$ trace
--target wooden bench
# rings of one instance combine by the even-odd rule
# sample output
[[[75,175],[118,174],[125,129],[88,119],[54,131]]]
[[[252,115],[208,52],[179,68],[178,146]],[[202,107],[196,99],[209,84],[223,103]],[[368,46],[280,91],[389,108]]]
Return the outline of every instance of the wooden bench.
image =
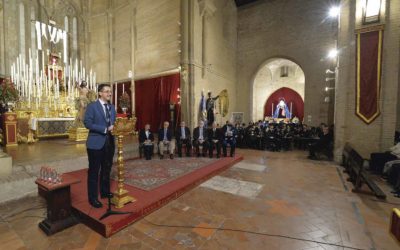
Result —
[[[365,183],[376,196],[377,198],[382,199],[386,199],[386,195],[376,184],[370,177],[366,170],[364,168],[364,160],[360,154],[353,148],[347,142],[343,150],[342,157],[343,155],[342,163],[345,168],[345,172],[349,175],[348,181],[352,182],[354,186],[353,192],[360,192],[362,185]]]

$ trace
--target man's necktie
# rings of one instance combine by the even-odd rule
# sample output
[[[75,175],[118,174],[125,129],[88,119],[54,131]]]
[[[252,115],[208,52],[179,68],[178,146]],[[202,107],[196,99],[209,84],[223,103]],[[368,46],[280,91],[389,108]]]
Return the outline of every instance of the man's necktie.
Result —
[[[108,128],[110,125],[111,127],[110,110],[109,112],[108,104],[104,104],[106,112],[106,118]]]

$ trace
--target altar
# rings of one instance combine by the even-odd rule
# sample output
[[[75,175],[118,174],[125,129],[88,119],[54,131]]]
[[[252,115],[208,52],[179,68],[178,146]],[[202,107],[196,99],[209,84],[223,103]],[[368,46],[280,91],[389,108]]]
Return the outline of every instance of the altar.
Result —
[[[68,136],[68,130],[73,127],[75,119],[76,118],[69,117],[71,118],[66,117],[64,118],[33,118],[32,117],[30,126],[33,131],[34,131],[36,138],[40,138],[59,137]]]

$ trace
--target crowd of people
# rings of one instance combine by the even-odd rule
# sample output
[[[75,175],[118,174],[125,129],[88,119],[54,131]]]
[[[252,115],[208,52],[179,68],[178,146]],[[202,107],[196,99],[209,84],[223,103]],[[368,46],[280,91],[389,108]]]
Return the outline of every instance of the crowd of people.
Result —
[[[260,150],[279,151],[283,151],[290,150],[294,148],[305,150],[309,150],[309,159],[319,159],[323,156],[328,159],[332,159],[333,155],[333,127],[329,127],[322,122],[319,127],[312,127],[299,123],[290,123],[261,121],[233,125],[231,122],[227,121],[225,125],[221,126],[215,122],[206,128],[204,122],[200,121],[197,127],[191,132],[183,120],[174,132],[169,127],[169,122],[165,121],[162,128],[158,131],[157,150],[162,160],[166,151],[172,160],[175,154],[175,147],[179,157],[186,156],[192,156],[192,150],[197,157],[203,156],[214,157],[214,150],[218,159],[221,155],[221,148],[223,157],[227,157],[227,147],[230,147],[230,156],[234,156],[235,148],[247,148]],[[154,150],[155,138],[150,130],[150,125],[146,124],[145,128],[139,132],[140,149],[147,160],[150,160]]]
[[[325,123],[321,123],[319,127],[313,127],[300,123],[267,122],[259,121],[254,123],[250,122],[246,127],[246,124],[236,124],[236,128],[238,132],[238,148],[248,148],[262,150],[279,151],[290,150],[294,148],[306,150],[310,151],[309,159],[318,159],[316,152],[323,154],[330,159],[333,157],[333,126],[329,127]]]
[[[175,147],[180,158],[183,154],[183,149],[185,149],[185,155],[188,157],[192,156],[193,149],[197,157],[204,157],[209,156],[211,159],[214,155],[214,150],[216,153],[215,157],[220,158],[221,156],[221,147],[224,158],[228,156],[228,152],[227,147],[230,146],[229,156],[234,158],[237,136],[237,131],[233,125],[228,121],[222,128],[218,126],[216,122],[212,123],[211,127],[207,128],[202,120],[199,122],[198,126],[194,129],[192,134],[190,130],[186,125],[184,121],[182,121],[174,133],[169,127],[169,122],[165,121],[163,124],[163,128],[159,129],[157,142],[160,159],[164,158],[166,152],[172,160],[175,154]],[[150,129],[150,125],[146,124],[144,129],[139,132],[140,154],[144,154],[146,160],[150,160],[154,152],[155,138]]]

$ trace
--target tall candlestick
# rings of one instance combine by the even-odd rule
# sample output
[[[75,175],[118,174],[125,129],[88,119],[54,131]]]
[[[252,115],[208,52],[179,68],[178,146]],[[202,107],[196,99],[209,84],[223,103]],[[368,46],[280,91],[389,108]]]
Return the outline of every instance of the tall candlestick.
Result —
[[[272,110],[271,117],[275,116],[274,115],[274,103],[272,103]]]
[[[117,104],[118,100],[117,102],[118,93],[117,95],[118,91],[118,87],[117,83],[113,84],[115,85],[115,107],[117,110]]]

